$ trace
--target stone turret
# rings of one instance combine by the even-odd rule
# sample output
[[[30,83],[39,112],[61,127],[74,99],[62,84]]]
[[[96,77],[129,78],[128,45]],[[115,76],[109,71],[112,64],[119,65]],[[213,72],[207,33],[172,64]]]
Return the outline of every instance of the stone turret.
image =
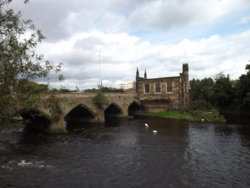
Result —
[[[139,78],[139,71],[137,66],[136,77],[137,78]]]
[[[183,97],[182,102],[183,104],[182,103],[183,107],[190,105],[189,104],[189,69],[188,64],[183,64],[182,77],[182,97]]]
[[[147,76],[146,69],[144,73],[144,78],[147,79]]]
[[[138,85],[139,75],[139,71],[137,66],[136,77],[135,85],[136,89],[136,93],[138,93]]]

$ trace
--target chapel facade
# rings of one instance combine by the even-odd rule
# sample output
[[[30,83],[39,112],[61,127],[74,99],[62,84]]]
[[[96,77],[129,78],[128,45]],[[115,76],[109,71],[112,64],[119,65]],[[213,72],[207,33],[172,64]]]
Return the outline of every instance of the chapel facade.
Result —
[[[189,69],[188,64],[183,64],[182,71],[179,76],[169,77],[151,78],[147,78],[147,72],[144,73],[144,77],[140,77],[138,68],[137,67],[136,76],[135,87],[138,98],[145,110],[154,112],[159,111],[163,111],[183,108],[189,105]]]

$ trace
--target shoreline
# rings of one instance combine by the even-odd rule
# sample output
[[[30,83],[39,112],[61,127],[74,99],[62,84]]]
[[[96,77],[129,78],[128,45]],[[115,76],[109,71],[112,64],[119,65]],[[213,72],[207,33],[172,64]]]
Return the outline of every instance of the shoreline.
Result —
[[[193,122],[212,123],[226,123],[226,121],[223,115],[220,114],[217,110],[205,111],[198,110],[190,112],[189,111],[175,110],[169,110],[171,111],[152,112],[147,112],[138,114],[138,115],[143,116],[154,117],[158,117],[162,118],[169,119],[183,120]]]

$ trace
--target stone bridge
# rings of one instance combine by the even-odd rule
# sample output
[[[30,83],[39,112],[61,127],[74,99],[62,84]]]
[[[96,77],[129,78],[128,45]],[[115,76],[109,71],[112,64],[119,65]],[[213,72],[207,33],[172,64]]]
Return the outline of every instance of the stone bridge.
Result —
[[[105,93],[104,95],[108,100],[108,104],[102,108],[98,107],[93,103],[93,98],[97,95],[94,93],[70,93],[66,94],[56,94],[56,98],[60,107],[62,111],[61,115],[55,119],[52,118],[52,115],[48,108],[45,107],[46,102],[44,102],[48,99],[48,95],[43,97],[40,105],[35,109],[28,112],[21,114],[24,120],[32,120],[32,126],[44,126],[46,123],[48,131],[55,131],[53,132],[62,131],[65,127],[65,122],[77,121],[86,122],[92,122],[96,123],[100,122],[104,122],[110,117],[124,117],[132,114],[137,111],[141,110],[140,104],[135,93],[134,94],[124,93]]]
[[[54,101],[58,101],[58,104],[60,113],[52,114],[46,107],[46,101],[48,101],[48,95],[43,96],[37,108],[32,110],[26,111],[21,114],[24,120],[27,128],[34,126],[42,127],[46,124],[45,128],[52,131],[63,130],[66,124],[68,129],[69,124],[75,125],[75,122],[106,122],[110,119],[124,116],[133,115],[143,110],[148,111],[163,111],[187,107],[189,103],[189,71],[188,64],[183,64],[182,71],[179,76],[154,78],[147,78],[146,71],[143,77],[140,78],[138,68],[136,74],[135,93],[105,93],[104,95],[109,101],[107,105],[101,108],[94,104],[93,100],[96,95],[95,93],[78,93],[56,94]],[[52,112],[56,112],[55,108]]]

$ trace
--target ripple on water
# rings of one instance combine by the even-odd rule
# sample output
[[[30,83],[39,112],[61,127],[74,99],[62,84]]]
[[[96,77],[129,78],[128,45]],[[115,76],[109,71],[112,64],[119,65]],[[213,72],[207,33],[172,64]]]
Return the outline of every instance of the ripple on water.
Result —
[[[0,165],[1,168],[3,169],[7,169],[11,170],[23,168],[53,168],[53,166],[45,163],[45,161],[34,161],[18,160],[19,161],[15,160],[10,160],[12,161],[8,161],[3,164]]]

